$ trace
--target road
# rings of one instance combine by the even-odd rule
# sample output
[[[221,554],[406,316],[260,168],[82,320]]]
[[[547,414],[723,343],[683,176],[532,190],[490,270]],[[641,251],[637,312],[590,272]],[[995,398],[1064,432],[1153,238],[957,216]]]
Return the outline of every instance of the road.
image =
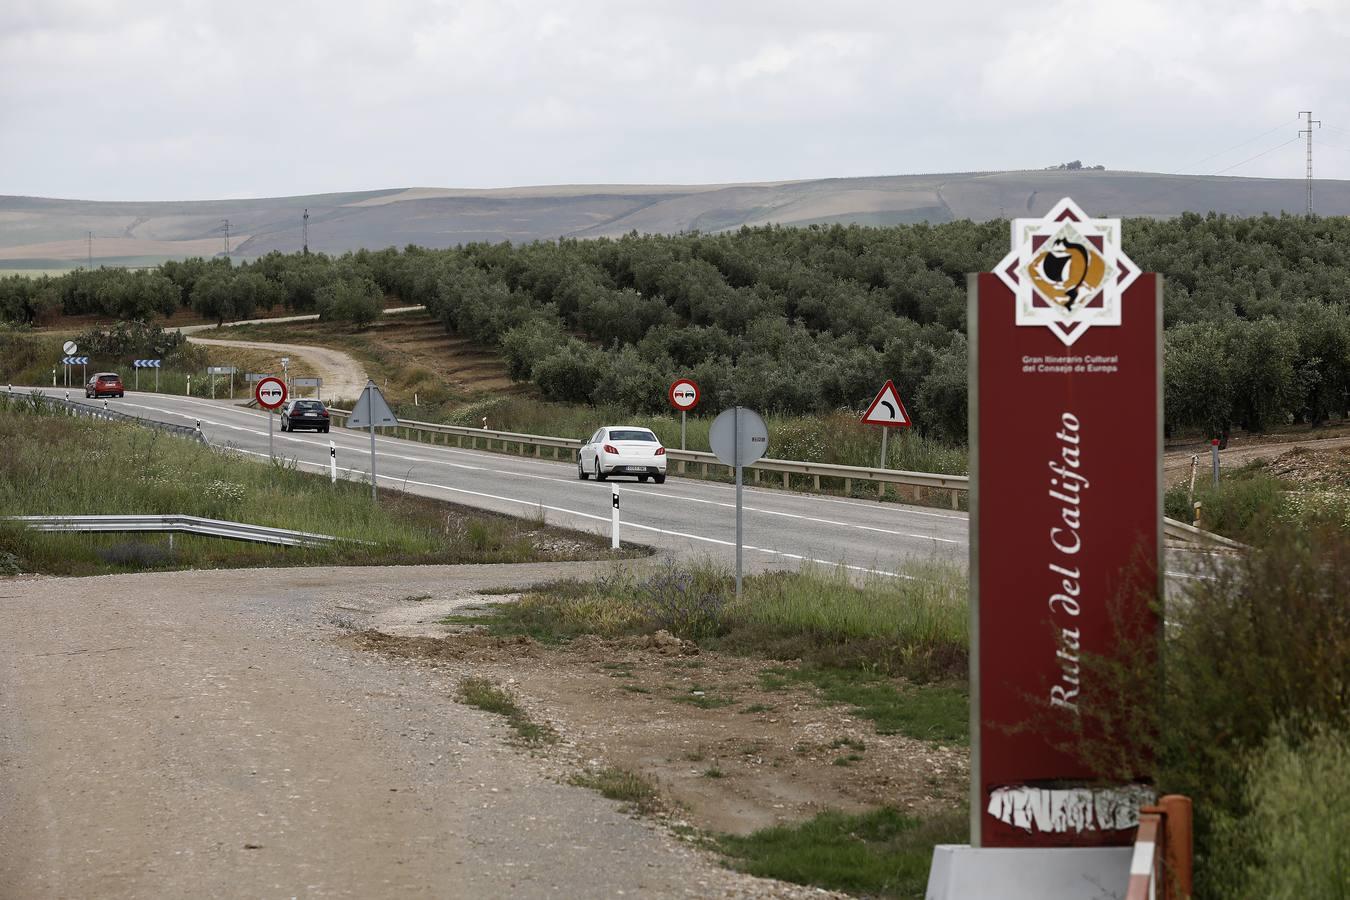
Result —
[[[622,537],[685,558],[705,556],[728,565],[734,563],[734,486],[672,476],[664,485],[641,484],[632,479],[603,482],[577,480],[575,463],[445,447],[380,436],[376,440],[379,485],[517,515],[532,516],[542,511],[550,523],[608,534],[611,515],[611,485],[621,489]],[[798,569],[803,562],[844,566],[858,574],[896,574],[906,562],[935,560],[965,566],[967,555],[967,518],[960,512],[746,487],[744,516],[745,570]],[[129,391],[123,399],[108,400],[110,408],[142,417],[189,425],[198,422],[208,442],[263,460],[269,455],[267,414],[227,402]],[[328,471],[330,438],[336,446],[340,476],[368,480],[370,471],[369,433],[336,428],[330,434],[273,432],[274,453],[313,471]],[[92,404],[77,393],[71,399]]]
[[[564,782],[587,764],[566,742],[533,754],[512,747],[499,717],[455,703],[456,681],[443,671],[379,656],[344,642],[349,620],[362,625],[374,612],[410,606],[410,593],[455,600],[474,590],[594,573],[607,564],[214,570],[77,578],[0,580],[0,898],[289,897],[679,897],[752,898],[821,896],[814,891],[727,872],[668,833],[623,813],[617,804]]]

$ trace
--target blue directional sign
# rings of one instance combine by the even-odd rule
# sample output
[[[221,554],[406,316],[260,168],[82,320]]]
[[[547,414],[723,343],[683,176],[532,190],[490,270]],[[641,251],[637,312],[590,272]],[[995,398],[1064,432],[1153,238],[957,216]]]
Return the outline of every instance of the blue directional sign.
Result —
[[[89,357],[85,356],[69,356],[61,358],[63,365],[87,365],[89,361]]]
[[[162,363],[162,359],[139,359],[132,361],[135,368],[160,368]]]

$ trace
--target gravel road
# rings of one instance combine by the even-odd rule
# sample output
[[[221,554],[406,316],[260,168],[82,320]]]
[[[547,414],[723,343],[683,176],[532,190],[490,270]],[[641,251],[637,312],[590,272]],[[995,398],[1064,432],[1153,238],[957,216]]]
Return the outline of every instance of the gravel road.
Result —
[[[356,399],[367,385],[367,375],[363,366],[347,353],[330,348],[305,345],[229,339],[210,339],[189,335],[188,342],[206,346],[229,347],[265,351],[280,356],[292,356],[303,360],[315,374],[323,380],[322,396],[326,398]]]
[[[96,577],[0,579],[0,891],[0,897],[603,897],[821,897],[821,893],[728,872],[655,825],[626,816],[611,801],[548,777],[549,762],[509,745],[500,719],[453,702],[454,684],[438,673],[373,654],[346,649],[334,638],[423,594],[442,599],[484,589],[599,571],[612,562],[494,566],[206,571]]]

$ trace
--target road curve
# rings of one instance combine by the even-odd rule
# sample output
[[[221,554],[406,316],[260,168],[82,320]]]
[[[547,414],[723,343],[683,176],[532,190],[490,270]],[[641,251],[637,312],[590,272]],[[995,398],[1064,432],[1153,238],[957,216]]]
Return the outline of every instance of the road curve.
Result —
[[[187,337],[188,342],[205,346],[228,347],[263,351],[274,354],[278,357],[287,356],[302,359],[310,370],[322,380],[321,397],[351,400],[358,398],[367,384],[368,376],[363,366],[349,354],[331,348],[297,344],[265,342],[246,340],[203,338],[194,334]],[[277,373],[281,369],[278,362]]]

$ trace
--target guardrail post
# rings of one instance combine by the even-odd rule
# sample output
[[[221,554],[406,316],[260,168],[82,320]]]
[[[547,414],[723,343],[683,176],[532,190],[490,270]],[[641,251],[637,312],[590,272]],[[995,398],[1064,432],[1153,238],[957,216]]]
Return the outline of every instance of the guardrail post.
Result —
[[[878,499],[884,498],[886,491],[886,482],[882,481],[878,481]]]
[[[959,510],[959,491],[955,489],[950,490],[951,498],[951,506],[953,510]]]
[[[813,475],[813,479],[814,489],[817,493],[821,490],[820,477],[817,473],[817,475]]]
[[[844,480],[844,492],[846,496],[851,496],[852,490],[852,479],[845,477]]]

